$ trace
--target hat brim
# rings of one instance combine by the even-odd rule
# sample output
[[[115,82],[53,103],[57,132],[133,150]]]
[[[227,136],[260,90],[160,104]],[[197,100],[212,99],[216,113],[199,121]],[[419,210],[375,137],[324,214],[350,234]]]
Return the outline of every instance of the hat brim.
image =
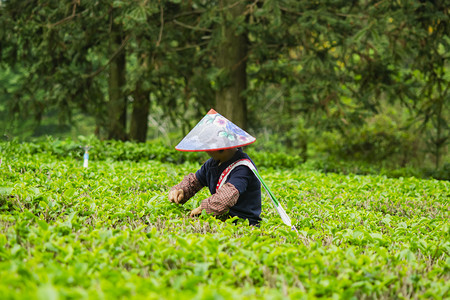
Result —
[[[252,141],[245,144],[243,144],[236,146],[224,147],[220,148],[204,149],[197,150],[181,149],[176,146],[175,149],[179,151],[186,152],[205,152],[214,151],[225,150],[230,149],[243,147],[251,144],[255,142],[256,140],[256,139]]]
[[[187,152],[198,152],[223,150],[242,147],[251,144],[256,141],[256,138],[252,136],[224,117],[212,109],[203,118],[180,142],[175,148],[177,150]]]

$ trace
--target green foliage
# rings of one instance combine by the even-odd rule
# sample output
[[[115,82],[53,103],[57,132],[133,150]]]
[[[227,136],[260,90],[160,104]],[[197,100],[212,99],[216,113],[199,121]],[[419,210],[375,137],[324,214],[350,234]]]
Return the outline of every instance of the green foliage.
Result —
[[[382,176],[337,175],[303,170],[292,165],[286,169],[260,168],[260,173],[284,206],[297,228],[295,232],[284,226],[267,198],[263,199],[263,220],[260,228],[252,228],[243,223],[222,222],[206,215],[192,220],[186,216],[208,193],[203,191],[184,206],[168,203],[166,191],[187,173],[195,171],[201,164],[195,163],[176,164],[151,160],[130,161],[100,160],[94,154],[88,168],[83,168],[81,159],[61,149],[75,149],[75,143],[48,140],[47,145],[2,143],[0,173],[0,292],[5,299],[137,298],[142,299],[211,298],[234,299],[245,296],[251,299],[348,298],[447,298],[449,293],[450,243],[450,229],[448,205],[449,182],[411,178],[390,179]],[[109,150],[109,154],[131,148],[127,143],[109,145],[121,149]]]
[[[60,159],[68,157],[78,160],[82,159],[84,151],[82,147],[89,145],[91,148],[89,152],[90,159],[95,160],[142,162],[149,160],[154,160],[165,163],[202,163],[209,158],[204,152],[180,152],[162,142],[135,143],[111,140],[102,141],[93,136],[87,137],[80,136],[78,140],[67,139],[63,140],[47,137],[39,142],[26,143],[15,140],[0,143],[0,150],[17,159],[22,156],[31,156],[44,153],[52,157]],[[372,161],[350,159],[346,160],[334,155],[320,156],[304,161],[304,157],[280,151],[272,151],[260,150],[252,145],[244,149],[260,167],[275,169],[286,168],[299,168],[309,171],[313,170],[326,173],[357,174],[363,175],[376,174],[397,178],[402,177],[432,178],[444,180],[450,180],[449,164],[445,164],[438,170],[408,166],[393,168],[389,165],[379,164]],[[331,153],[338,150],[330,150]]]
[[[143,137],[152,138],[155,132],[185,134],[213,104],[217,92],[228,83],[228,71],[217,66],[218,47],[222,42],[221,27],[230,26],[247,36],[246,76],[247,89],[243,94],[248,107],[248,127],[256,136],[267,135],[274,136],[278,145],[272,148],[294,152],[304,161],[323,155],[330,155],[340,159],[384,160],[390,168],[434,167],[436,173],[440,172],[448,161],[449,121],[449,73],[448,56],[450,45],[448,4],[444,1],[422,1],[410,0],[373,2],[369,1],[247,1],[245,11],[229,25],[224,17],[234,5],[225,6],[219,1],[117,1],[113,0],[77,2],[5,0],[0,7],[0,66],[0,134],[25,138],[34,134],[55,133],[45,118],[65,124],[85,123],[76,117],[88,114],[91,125],[87,134],[95,133],[100,138],[108,137],[108,110],[110,81],[105,71],[121,55],[126,56],[126,68],[121,73],[126,79],[119,89],[128,106],[121,107],[121,111],[133,108],[138,112],[145,111],[137,127],[132,121],[128,128],[142,128],[151,123],[150,133]],[[408,111],[408,120],[391,124],[388,115],[384,114],[385,106]],[[331,132],[338,143],[327,145],[319,139]],[[119,35],[119,44],[110,44],[111,35]],[[376,127],[370,122],[377,117],[385,122]],[[160,122],[172,122],[162,130]],[[333,151],[315,151],[328,147]],[[34,127],[35,122],[42,122],[41,127]]]
[[[361,132],[371,136],[361,143],[372,143],[374,147],[368,156],[374,157],[400,151],[406,153],[417,146],[421,152],[420,161],[433,162],[436,168],[442,167],[442,163],[448,158],[448,98],[449,88],[448,57],[445,53],[449,53],[449,16],[445,1],[406,1],[373,3],[361,1],[285,1],[281,4],[276,1],[265,1],[262,6],[255,5],[248,27],[253,47],[248,71],[250,83],[248,94],[253,129],[277,135],[286,146],[306,152],[298,139],[310,142],[331,131],[340,132],[336,139],[342,139],[343,143],[354,142],[354,135],[362,126],[381,114],[386,102],[396,108],[395,102],[410,110],[410,121],[417,130],[412,136],[404,139],[403,135],[411,135],[411,130],[400,126],[394,129],[400,132],[382,137],[375,132]],[[393,138],[398,149],[389,149]],[[422,139],[421,143],[411,143],[408,139]],[[305,136],[305,129],[317,132]],[[433,154],[424,158],[423,151]]]

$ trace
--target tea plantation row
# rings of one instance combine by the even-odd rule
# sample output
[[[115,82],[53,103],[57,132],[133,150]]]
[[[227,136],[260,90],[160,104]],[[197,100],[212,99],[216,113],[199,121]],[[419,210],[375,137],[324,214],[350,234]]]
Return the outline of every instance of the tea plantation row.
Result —
[[[249,227],[242,223],[222,222],[205,215],[197,219],[187,218],[188,213],[208,194],[206,189],[182,207],[167,202],[167,190],[186,174],[194,171],[200,166],[197,162],[173,163],[152,160],[144,161],[91,160],[88,169],[83,168],[81,159],[48,152],[15,152],[13,147],[3,147],[0,169],[0,294],[2,299],[218,299],[258,298],[273,299],[310,299],[316,297],[358,299],[425,298],[440,299],[450,297],[450,233],[449,208],[450,182],[409,178],[390,179],[382,176],[366,176],[329,174],[292,168],[274,168],[260,167],[260,173],[283,204],[299,232],[294,232],[283,224],[267,198],[263,199],[263,221],[260,228]]]
[[[83,147],[87,145],[91,147],[89,151],[91,159],[96,160],[130,161],[141,162],[152,160],[177,164],[186,162],[197,163],[204,162],[205,156],[201,153],[184,152],[176,151],[174,148],[160,142],[135,143],[110,140],[103,141],[93,137],[80,137],[79,142],[70,139],[62,140],[49,137],[39,142],[29,143],[20,143],[16,140],[0,143],[0,151],[13,152],[16,156],[37,154],[44,153],[51,154],[59,159],[71,157],[78,159],[83,157]],[[345,174],[351,173],[363,175],[379,174],[394,178],[402,177],[433,178],[443,180],[450,180],[450,163],[446,163],[438,170],[420,169],[409,167],[392,167],[388,168],[374,165],[361,161],[343,161],[331,157],[309,158],[305,163],[302,157],[295,155],[290,155],[278,152],[258,151],[253,145],[245,149],[257,163],[259,167],[276,168],[289,168],[295,165],[304,170],[316,170],[324,172],[331,172]]]

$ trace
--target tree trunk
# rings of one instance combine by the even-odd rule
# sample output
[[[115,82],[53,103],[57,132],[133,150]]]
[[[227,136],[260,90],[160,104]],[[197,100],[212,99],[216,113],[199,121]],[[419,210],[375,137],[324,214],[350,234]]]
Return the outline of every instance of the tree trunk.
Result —
[[[133,95],[134,95],[133,109],[131,117],[130,126],[130,139],[134,141],[141,142],[145,142],[147,137],[148,125],[148,117],[150,106],[150,91],[144,90],[137,86]]]
[[[110,64],[109,69],[108,90],[109,88],[108,117],[108,139],[127,140],[126,129],[126,122],[127,100],[124,94],[123,89],[126,81],[125,76],[126,60],[125,50],[120,51]],[[122,37],[120,33],[120,30],[113,26],[110,39],[111,56],[120,48],[122,41]]]
[[[218,83],[221,88],[216,93],[216,110],[241,128],[246,129],[247,123],[247,109],[246,98],[242,95],[247,86],[246,77],[247,41],[245,34],[237,34],[235,27],[238,16],[242,15],[245,9],[245,3],[242,2],[237,5],[235,0],[223,0],[222,3],[223,10],[222,14],[221,36],[222,40],[219,46],[216,63],[217,67],[223,69],[227,76],[226,83],[222,82]]]
[[[442,129],[446,130],[444,129],[444,118],[442,112],[444,104],[445,98],[446,98],[444,90],[442,89],[442,85],[439,81],[437,90],[438,92],[438,98],[435,105],[436,109],[435,113],[435,118],[436,120],[434,126],[436,129],[436,136],[434,140],[435,150],[435,168],[437,171],[440,167],[441,163],[442,150],[446,144],[446,141],[448,137],[443,134]]]

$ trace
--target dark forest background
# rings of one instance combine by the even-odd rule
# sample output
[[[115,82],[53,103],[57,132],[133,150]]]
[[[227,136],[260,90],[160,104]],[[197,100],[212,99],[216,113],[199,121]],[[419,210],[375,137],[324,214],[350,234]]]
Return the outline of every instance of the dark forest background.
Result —
[[[423,169],[447,179],[450,166],[448,149],[449,135],[450,79],[449,68],[450,44],[449,1],[326,0],[320,1],[286,0],[249,1],[229,0],[142,0],[128,1],[110,0],[70,1],[48,0],[0,0],[0,132],[3,140],[30,141],[49,136],[83,142],[87,137],[108,140],[160,143],[172,148],[211,107],[258,138],[252,147],[256,151],[280,152],[299,156],[301,161],[346,162],[390,168]]]

